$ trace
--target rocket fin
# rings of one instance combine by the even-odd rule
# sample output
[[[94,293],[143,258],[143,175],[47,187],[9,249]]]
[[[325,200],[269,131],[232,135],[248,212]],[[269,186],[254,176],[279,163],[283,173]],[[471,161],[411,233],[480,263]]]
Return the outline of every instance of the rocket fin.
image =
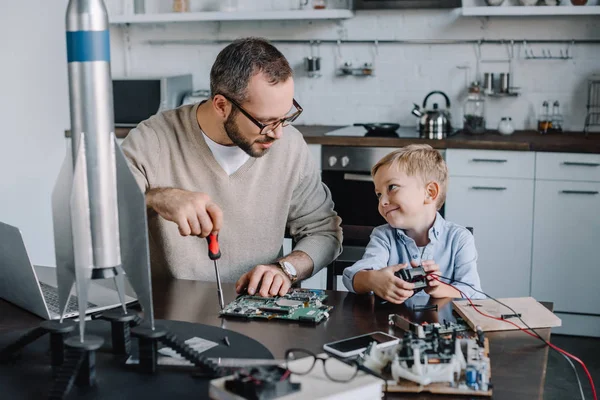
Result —
[[[87,308],[88,290],[93,268],[93,257],[90,216],[88,184],[86,162],[85,139],[82,133],[77,153],[73,177],[73,186],[70,200],[71,218],[72,238],[74,253],[74,260],[79,312],[80,339],[83,343],[84,338],[85,316]]]
[[[120,245],[122,253],[122,266],[125,271],[142,307],[146,321],[150,323],[151,328],[154,329],[154,319],[148,234],[148,229],[145,196],[140,189],[130,169],[124,154],[119,146],[115,145],[115,155],[117,175],[117,186],[119,217]],[[113,134],[113,141],[117,142]]]
[[[116,287],[124,315],[127,313],[126,307],[125,296],[125,272],[120,266],[117,270],[117,273],[114,278],[114,282]]]
[[[75,269],[70,201],[73,185],[73,152],[68,149],[52,193],[53,226],[54,236],[57,280],[59,304],[61,315],[60,321],[62,322],[66,308],[75,279]]]

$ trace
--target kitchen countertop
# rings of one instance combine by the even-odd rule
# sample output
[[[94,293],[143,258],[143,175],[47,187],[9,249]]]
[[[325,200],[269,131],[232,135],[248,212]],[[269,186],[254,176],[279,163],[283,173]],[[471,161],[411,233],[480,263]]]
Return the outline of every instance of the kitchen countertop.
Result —
[[[461,133],[442,140],[434,140],[414,138],[393,138],[325,136],[325,133],[344,127],[342,126],[310,125],[294,125],[298,130],[302,132],[308,144],[317,144],[335,146],[377,147],[401,147],[413,143],[426,143],[437,149],[468,149],[555,152],[588,153],[600,154],[600,133],[590,133],[587,138],[582,132],[564,132],[560,134],[553,134],[541,135],[535,131],[516,131],[513,135],[507,136],[500,135],[495,131],[489,131],[481,135],[473,136]],[[131,128],[116,128],[116,138],[124,138]],[[66,130],[64,135],[70,138],[70,131]]]

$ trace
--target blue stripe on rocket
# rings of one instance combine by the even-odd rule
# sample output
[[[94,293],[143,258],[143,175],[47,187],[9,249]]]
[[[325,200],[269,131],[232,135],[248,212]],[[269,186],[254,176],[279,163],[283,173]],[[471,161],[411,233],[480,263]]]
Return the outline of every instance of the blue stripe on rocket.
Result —
[[[103,31],[70,31],[66,32],[67,38],[67,53],[68,63],[75,62],[105,61],[110,62],[110,44],[109,33],[108,29]]]

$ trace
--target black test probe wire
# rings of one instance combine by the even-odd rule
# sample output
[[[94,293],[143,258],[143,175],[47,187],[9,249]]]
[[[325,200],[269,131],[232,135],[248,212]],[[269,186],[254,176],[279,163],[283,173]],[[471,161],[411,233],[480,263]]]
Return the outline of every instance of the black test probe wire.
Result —
[[[484,316],[492,319],[505,322],[510,324],[527,334],[542,341],[551,348],[564,356],[569,357],[578,362],[583,368],[587,376],[591,386],[594,400],[598,400],[593,380],[584,362],[577,357],[554,345],[543,338],[533,329],[526,324],[521,317],[518,317],[522,324],[528,328],[526,329],[522,328],[511,321],[487,314],[479,310],[465,293],[456,287],[439,279],[440,278],[445,279],[449,281],[466,285],[470,287],[477,292],[482,294],[489,298],[506,307],[514,314],[518,316],[517,312],[507,305],[483,292],[476,289],[470,284],[446,277],[435,274],[427,274],[434,279],[443,284],[458,290],[463,298],[467,299],[475,311]]]

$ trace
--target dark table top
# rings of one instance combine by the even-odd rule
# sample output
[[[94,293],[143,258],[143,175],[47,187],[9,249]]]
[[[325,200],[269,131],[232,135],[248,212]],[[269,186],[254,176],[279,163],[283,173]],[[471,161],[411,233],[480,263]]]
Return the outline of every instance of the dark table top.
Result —
[[[155,318],[160,319],[185,321],[223,327],[236,331],[257,340],[268,348],[275,358],[283,358],[286,349],[293,347],[306,349],[316,352],[322,352],[322,345],[328,342],[374,331],[394,332],[388,324],[388,315],[392,313],[401,314],[415,321],[441,322],[452,317],[450,299],[435,300],[439,306],[439,312],[413,313],[406,305],[377,305],[372,296],[359,296],[345,292],[328,291],[327,304],[334,306],[329,319],[318,325],[301,325],[278,321],[244,321],[218,318],[219,307],[214,283],[184,280],[174,280],[153,283]],[[494,399],[535,399],[542,398],[549,349],[539,341],[519,331],[505,331],[486,334],[490,341],[490,353]],[[0,299],[0,334],[5,330],[24,329],[37,326],[41,319]],[[235,299],[233,284],[223,284],[226,303]],[[409,397],[438,399],[451,398],[443,396],[422,395]],[[544,339],[549,340],[550,329],[537,330]],[[542,303],[551,310],[552,303]],[[400,330],[396,329],[396,334],[400,335]]]

